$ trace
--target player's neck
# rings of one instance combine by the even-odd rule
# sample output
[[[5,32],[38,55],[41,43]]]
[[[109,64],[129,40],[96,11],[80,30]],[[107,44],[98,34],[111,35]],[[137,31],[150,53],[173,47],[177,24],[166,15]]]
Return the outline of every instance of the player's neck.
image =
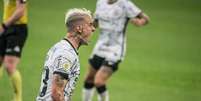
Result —
[[[78,38],[66,36],[65,38],[70,42],[75,49],[78,49],[80,45],[79,46],[80,40],[76,39]]]

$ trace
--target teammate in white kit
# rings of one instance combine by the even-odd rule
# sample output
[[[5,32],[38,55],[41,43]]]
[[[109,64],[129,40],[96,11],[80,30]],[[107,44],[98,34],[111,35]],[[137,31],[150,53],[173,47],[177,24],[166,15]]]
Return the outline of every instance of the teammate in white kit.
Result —
[[[65,38],[59,42],[57,43],[48,51],[44,66],[42,75],[40,91],[38,97],[37,95],[36,101],[71,101],[71,97],[72,93],[75,88],[76,83],[80,73],[80,67],[77,50],[81,45],[87,45],[92,33],[95,29],[93,25],[93,19],[89,10],[83,9],[71,9],[66,13],[65,22],[66,26],[68,29],[68,31]]]
[[[115,72],[118,68],[118,64],[123,60],[125,53],[126,42],[125,31],[128,21],[129,21],[135,25],[140,26],[146,25],[148,22],[149,18],[133,3],[129,0],[97,0],[97,2],[95,14],[95,23],[100,29],[100,33],[99,38],[96,44],[91,57],[89,60],[89,64],[90,64],[88,73],[87,74],[84,84],[83,95],[83,101],[90,101],[92,100],[93,92],[93,87],[96,87],[98,94],[98,101],[109,101],[109,97],[106,86],[106,83],[114,71]]]

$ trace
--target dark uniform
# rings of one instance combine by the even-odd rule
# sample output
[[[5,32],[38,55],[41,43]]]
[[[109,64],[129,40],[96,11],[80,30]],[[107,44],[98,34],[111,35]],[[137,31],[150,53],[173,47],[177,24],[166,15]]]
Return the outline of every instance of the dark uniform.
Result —
[[[22,49],[27,38],[28,31],[27,26],[27,7],[25,13],[25,14],[17,21],[6,29],[2,35],[0,37],[0,56],[4,57],[6,55],[10,55],[20,57],[21,55]],[[8,20],[12,15],[15,11],[16,7],[16,0],[4,0],[4,9],[3,20],[4,22]],[[26,3],[26,0],[21,0],[21,3]]]

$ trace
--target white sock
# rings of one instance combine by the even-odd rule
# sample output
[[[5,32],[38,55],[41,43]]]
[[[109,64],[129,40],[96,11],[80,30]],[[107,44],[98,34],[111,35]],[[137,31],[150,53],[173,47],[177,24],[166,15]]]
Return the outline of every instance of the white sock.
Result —
[[[82,92],[82,101],[92,101],[92,98],[94,93],[94,89],[93,88],[89,89],[84,88]]]
[[[109,95],[108,91],[106,91],[100,94],[98,94],[98,101],[109,101]]]

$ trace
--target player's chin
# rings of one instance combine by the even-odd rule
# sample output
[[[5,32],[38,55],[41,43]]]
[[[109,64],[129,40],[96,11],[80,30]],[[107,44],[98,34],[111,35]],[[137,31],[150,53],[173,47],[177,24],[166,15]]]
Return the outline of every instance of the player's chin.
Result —
[[[81,45],[88,45],[89,43],[89,41],[87,40],[81,40],[80,44],[81,42]]]

